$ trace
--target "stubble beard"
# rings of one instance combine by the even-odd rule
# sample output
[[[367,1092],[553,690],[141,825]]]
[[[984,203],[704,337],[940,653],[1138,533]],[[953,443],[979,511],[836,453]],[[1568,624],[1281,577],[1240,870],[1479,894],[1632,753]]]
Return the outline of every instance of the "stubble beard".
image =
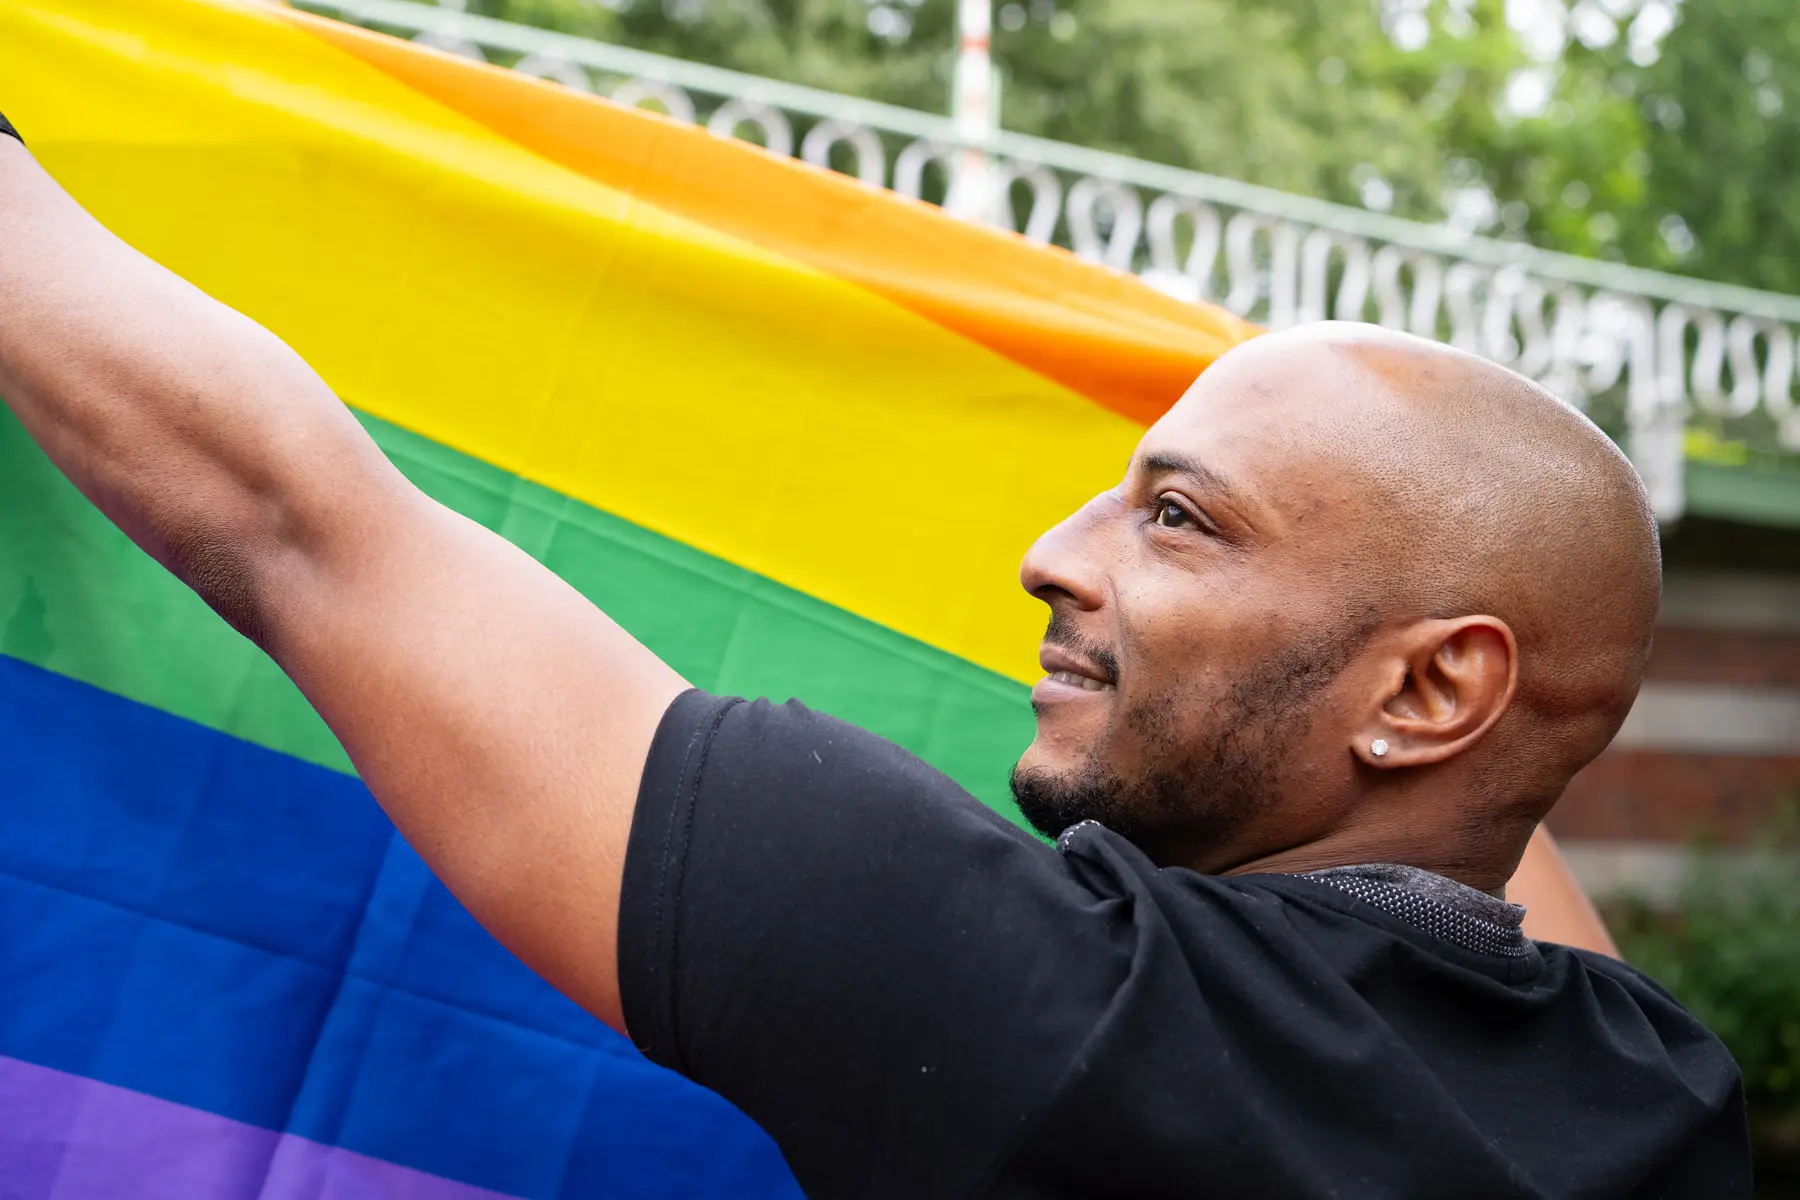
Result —
[[[1161,865],[1196,861],[1274,805],[1284,788],[1297,746],[1307,737],[1322,690],[1338,676],[1368,634],[1339,631],[1277,652],[1221,696],[1209,701],[1175,691],[1138,701],[1118,719],[1140,747],[1144,769],[1128,776],[1115,768],[1098,746],[1074,772],[1014,766],[1010,785],[1022,813],[1035,830],[1051,839],[1082,821],[1096,821],[1129,840]]]

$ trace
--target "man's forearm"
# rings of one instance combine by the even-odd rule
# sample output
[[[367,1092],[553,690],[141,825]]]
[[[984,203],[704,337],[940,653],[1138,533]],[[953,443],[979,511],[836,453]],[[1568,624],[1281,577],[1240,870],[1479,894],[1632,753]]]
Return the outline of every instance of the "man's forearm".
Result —
[[[342,500],[314,481],[379,478],[388,466],[318,377],[277,338],[129,248],[85,213],[12,137],[0,137],[0,395],[52,459],[103,511],[244,631],[256,635],[261,568],[290,546],[305,546],[311,508]]]
[[[1619,951],[1598,914],[1564,859],[1549,832],[1540,826],[1534,833],[1507,891],[1509,899],[1526,907],[1525,932],[1534,939],[1555,942],[1618,957]]]
[[[399,829],[471,912],[509,948],[601,1018],[622,1028],[615,940],[621,874],[642,768],[663,713],[688,684],[550,570],[488,529],[433,502],[405,480],[319,378],[274,337],[126,247],[83,213],[12,139],[0,139],[0,393],[59,466],[118,523],[273,656],[323,718]]]

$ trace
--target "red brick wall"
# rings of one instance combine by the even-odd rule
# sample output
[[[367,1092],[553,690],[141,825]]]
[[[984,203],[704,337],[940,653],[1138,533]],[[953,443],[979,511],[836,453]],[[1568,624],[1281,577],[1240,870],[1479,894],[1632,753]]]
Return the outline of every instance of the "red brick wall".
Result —
[[[1772,818],[1783,795],[1800,799],[1800,581],[1716,576],[1698,580],[1670,579],[1665,588],[1665,615],[1654,647],[1639,708],[1656,708],[1658,721],[1629,723],[1616,744],[1578,775],[1548,821],[1558,837],[1597,843],[1682,843],[1706,835],[1728,843],[1744,841]],[[1757,705],[1750,721],[1733,719],[1731,703]]]

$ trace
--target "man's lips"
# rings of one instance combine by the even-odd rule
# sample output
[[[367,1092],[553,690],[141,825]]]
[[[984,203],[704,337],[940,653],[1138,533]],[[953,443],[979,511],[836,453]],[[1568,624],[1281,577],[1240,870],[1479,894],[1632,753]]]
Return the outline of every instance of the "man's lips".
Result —
[[[1106,671],[1090,660],[1064,647],[1046,642],[1040,649],[1040,664],[1047,674],[1043,684],[1053,684],[1085,691],[1114,691],[1115,684]]]

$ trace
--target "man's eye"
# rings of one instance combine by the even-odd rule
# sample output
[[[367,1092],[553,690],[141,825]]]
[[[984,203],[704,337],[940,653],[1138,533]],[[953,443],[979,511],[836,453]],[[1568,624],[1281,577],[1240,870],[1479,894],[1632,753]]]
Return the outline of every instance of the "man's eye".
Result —
[[[1182,506],[1171,501],[1161,501],[1158,506],[1154,522],[1162,527],[1174,529],[1194,527],[1196,523],[1192,515]]]

